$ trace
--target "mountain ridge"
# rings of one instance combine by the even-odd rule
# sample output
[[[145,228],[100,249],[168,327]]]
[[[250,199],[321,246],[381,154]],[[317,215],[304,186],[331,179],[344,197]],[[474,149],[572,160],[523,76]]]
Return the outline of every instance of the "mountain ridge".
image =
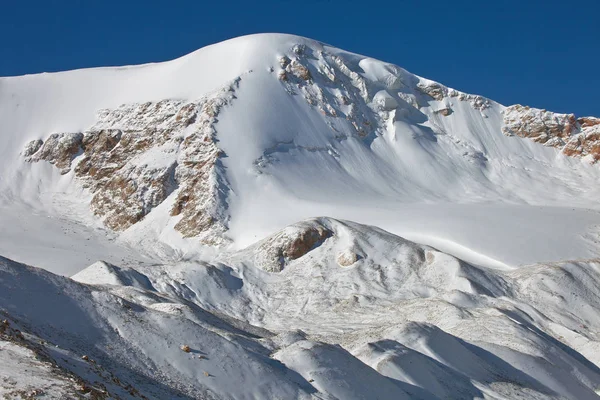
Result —
[[[0,169],[0,396],[61,398],[352,399],[595,399],[600,391],[600,211],[598,207],[597,120],[518,106],[504,106],[481,96],[463,93],[390,64],[292,35],[251,35],[210,46],[169,62],[122,68],[103,68],[0,79]]]
[[[39,189],[20,194],[14,182],[24,180],[52,190],[60,182],[89,200],[91,211],[83,220],[99,220],[126,239],[142,233],[156,238],[152,247],[165,248],[161,252],[191,251],[194,247],[185,237],[197,237],[203,244],[240,246],[291,223],[319,214],[350,219],[365,201],[388,209],[392,204],[439,203],[513,203],[552,207],[568,203],[584,208],[594,208],[595,189],[584,195],[573,187],[587,185],[599,176],[594,162],[596,124],[582,127],[575,117],[515,106],[505,107],[480,96],[467,94],[412,74],[399,67],[293,35],[251,35],[210,46],[169,62],[115,70],[106,68],[10,79],[4,82],[59,80],[61,101],[45,102],[53,89],[24,86],[2,102],[4,110],[40,103],[45,111],[30,110],[25,119],[5,114],[8,125],[3,132],[8,141],[3,188],[13,197],[32,197],[44,201]],[[73,124],[73,115],[98,114],[79,129],[65,129]],[[584,159],[583,164],[559,156],[552,146]],[[59,177],[39,163],[53,162],[66,177]],[[59,111],[83,95],[93,100],[79,100],[75,110]],[[445,233],[431,232],[438,244],[450,239]],[[396,225],[385,227],[400,234],[416,234]],[[35,94],[33,99],[14,100],[20,91]],[[286,201],[299,210],[287,219]],[[557,187],[554,196],[548,196],[543,188],[551,184]],[[379,224],[379,218],[368,218],[359,222]],[[489,249],[479,248],[474,251],[489,256]],[[31,167],[23,167],[23,160],[36,161]],[[62,201],[80,202],[67,194]],[[576,254],[566,252],[561,259],[573,258]],[[517,263],[532,263],[540,259],[524,259]],[[593,257],[595,252],[586,251],[582,257]],[[327,210],[335,202],[337,214]],[[120,87],[107,97],[116,82]],[[30,134],[36,138],[19,144]],[[32,130],[34,122],[44,128]],[[57,108],[47,119],[48,109]],[[152,77],[152,84],[140,85]],[[191,145],[194,136],[202,140]],[[113,107],[98,107],[112,102]]]

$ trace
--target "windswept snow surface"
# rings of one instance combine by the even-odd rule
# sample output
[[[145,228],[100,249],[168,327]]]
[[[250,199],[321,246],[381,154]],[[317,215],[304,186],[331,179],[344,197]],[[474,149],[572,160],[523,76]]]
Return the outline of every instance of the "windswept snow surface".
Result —
[[[61,398],[356,399],[594,399],[600,391],[600,215],[598,206],[600,170],[593,157],[597,121],[522,107],[511,108],[510,122],[528,135],[505,135],[505,107],[488,99],[449,88],[386,63],[293,35],[263,34],[242,37],[210,46],[170,62],[127,67],[90,69],[0,79],[0,293],[0,396]],[[559,146],[570,133],[570,143],[587,140],[586,151],[571,157]]]
[[[187,398],[460,399],[485,398],[595,399],[600,383],[598,351],[599,263],[595,261],[533,266],[507,272],[473,266],[430,247],[413,243],[377,228],[326,218],[305,220],[215,263],[191,262],[131,269],[98,261],[70,279],[4,259],[0,259],[0,301],[4,317],[2,362],[32,371],[25,380],[23,370],[6,371],[3,384],[8,393],[42,387],[35,380],[44,381],[48,369],[37,360],[49,359],[56,370],[51,379],[61,381],[67,375],[77,384],[53,385],[52,390],[71,390],[81,395],[92,387],[103,395],[116,397]],[[264,261],[301,234],[322,228],[330,235],[299,258],[286,261],[281,273],[263,271]],[[340,254],[354,254],[354,262],[346,263]],[[556,301],[557,292],[565,298]]]
[[[532,262],[597,257],[596,233],[599,168],[582,160],[561,155],[557,150],[520,138],[502,135],[502,106],[489,100],[448,89],[451,94],[438,101],[418,88],[436,84],[395,66],[327,46],[311,40],[287,35],[252,35],[210,46],[171,62],[130,67],[92,69],[0,79],[0,132],[3,142],[0,164],[3,214],[15,215],[12,204],[27,203],[43,217],[69,218],[88,225],[99,222],[80,201],[89,197],[71,173],[64,175],[46,162],[27,164],[21,154],[29,140],[45,139],[54,132],[81,132],[95,124],[97,111],[131,104],[170,99],[194,101],[240,77],[234,101],[220,112],[216,126],[218,145],[224,154],[223,163],[230,189],[226,203],[233,246],[239,249],[284,226],[319,214],[382,226],[395,233],[435,245],[473,262],[514,267]],[[197,244],[187,245],[172,233],[174,221],[157,208],[121,239],[138,248],[141,235],[148,251],[165,260],[196,250]],[[290,74],[285,82],[279,76],[282,58],[296,60],[308,70],[312,79],[307,82]],[[19,224],[7,224],[5,235],[18,235]],[[27,250],[18,254],[8,248],[14,258],[30,262]],[[446,107],[453,111],[446,116],[437,112]],[[75,266],[57,272],[71,274]]]

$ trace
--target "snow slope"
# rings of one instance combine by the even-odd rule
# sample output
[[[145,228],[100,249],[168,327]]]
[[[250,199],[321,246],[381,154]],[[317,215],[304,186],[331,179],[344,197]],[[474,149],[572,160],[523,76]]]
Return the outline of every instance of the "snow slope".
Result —
[[[228,40],[166,63],[0,78],[0,225],[0,303],[0,366],[0,387],[0,394],[10,398],[21,396],[123,398],[228,398],[413,399],[597,398],[600,387],[600,307],[598,178],[596,148],[598,120],[516,106],[506,107],[481,96],[467,94],[413,74],[396,66],[293,35],[263,34]]]
[[[246,36],[208,47],[171,62],[131,67],[92,69],[0,79],[0,117],[4,121],[0,133],[3,139],[1,191],[5,213],[11,214],[11,204],[26,203],[43,214],[67,218],[96,227],[101,219],[84,208],[94,193],[80,187],[88,182],[72,171],[64,175],[44,161],[26,164],[22,151],[30,140],[47,140],[50,134],[101,129],[135,129],[151,117],[128,117],[129,105],[168,100],[195,102],[239,79],[232,100],[220,110],[212,126],[215,142],[222,153],[215,176],[224,176],[226,189],[215,211],[226,231],[222,234],[207,233],[211,242],[231,239],[233,248],[241,248],[288,224],[319,214],[377,225],[406,237],[432,244],[476,263],[514,267],[528,263],[597,256],[596,236],[598,167],[532,141],[502,134],[504,106],[479,96],[468,95],[416,76],[398,67],[295,36],[270,34]],[[146,250],[167,261],[198,249],[197,242],[189,244],[173,227],[179,219],[168,216],[178,195],[177,190],[121,235],[121,241],[139,248],[142,235]],[[189,136],[194,125],[174,135],[169,148],[152,149],[127,164],[150,169],[147,160],[166,159],[160,163],[176,163],[182,151],[177,139]],[[560,224],[568,231],[557,236],[551,228]],[[75,154],[74,165],[86,158]],[[522,250],[522,238],[527,238],[527,250]],[[95,116],[105,108],[110,114]],[[26,251],[19,258],[28,261]],[[186,184],[177,180],[180,190]]]
[[[0,337],[4,346],[12,351],[0,351],[3,362],[34,369],[25,381],[17,369],[6,376],[7,390],[31,390],[42,387],[34,382],[47,374],[37,359],[45,360],[57,370],[51,378],[71,377],[73,384],[51,388],[79,393],[94,390],[106,397],[191,398],[458,399],[487,398],[594,399],[600,386],[597,332],[600,282],[597,261],[533,266],[509,273],[473,266],[432,248],[413,243],[377,228],[325,218],[302,221],[214,264],[191,262],[131,269],[98,262],[69,279],[4,259],[0,262],[0,302],[5,321]],[[324,229],[328,237],[286,261],[280,273],[266,272],[261,265],[276,249],[288,249],[304,233]],[[561,302],[553,299],[557,292],[565,297]],[[354,259],[339,255],[356,254]],[[574,316],[572,309],[583,310]]]

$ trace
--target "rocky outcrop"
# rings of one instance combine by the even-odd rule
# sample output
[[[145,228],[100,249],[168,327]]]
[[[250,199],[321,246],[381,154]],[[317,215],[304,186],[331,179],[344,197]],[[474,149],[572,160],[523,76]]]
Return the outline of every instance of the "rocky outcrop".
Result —
[[[83,134],[79,133],[56,133],[49,136],[45,142],[38,139],[28,143],[23,151],[23,155],[31,162],[43,160],[47,161],[59,168],[62,174],[66,174],[70,171],[71,163],[74,158],[81,150],[81,146],[83,138]]]
[[[560,144],[564,145],[564,140],[569,138],[577,129],[577,122],[574,114],[561,114],[519,105],[514,105],[506,109],[503,114],[504,120],[504,125],[501,130],[505,135],[510,136],[515,135],[520,137],[529,138],[538,143],[546,143],[550,141],[549,145]]]
[[[600,158],[600,119],[592,117],[577,118],[574,114],[562,114],[520,105],[513,105],[505,109],[503,114],[504,124],[502,131],[505,135],[531,139],[535,142],[560,149],[563,154],[574,157],[581,157],[595,164]]]
[[[418,82],[417,89],[423,93],[428,95],[434,99],[440,101],[444,99],[448,94],[448,89],[444,86],[436,82]]]
[[[220,164],[220,158],[224,154],[217,146],[216,132],[214,128],[220,110],[232,101],[233,86],[230,96],[216,96],[202,103],[196,124],[196,129],[182,141],[177,162],[178,167],[175,172],[175,179],[179,184],[178,192],[171,210],[171,216],[182,216],[174,227],[186,237],[199,237],[204,244],[215,245],[224,243],[228,217],[225,210],[229,186]]]
[[[312,250],[320,245],[328,238],[333,236],[333,232],[317,220],[309,220],[293,225],[270,237],[259,244],[255,252],[257,260],[256,265],[268,272],[279,272],[283,270],[288,263],[304,256]]]
[[[435,112],[447,117],[454,112],[449,106],[451,98],[461,101],[469,102],[473,108],[483,112],[492,105],[489,100],[481,96],[466,94],[432,81],[417,78],[394,66],[387,66],[387,75],[376,82],[369,80],[341,55],[329,53],[325,50],[318,51],[304,47],[294,46],[289,53],[278,58],[279,69],[276,74],[290,95],[301,95],[310,106],[315,108],[327,119],[327,123],[336,133],[336,138],[343,139],[353,136],[365,140],[385,133],[390,120],[409,114],[419,115],[421,108],[427,106],[428,98],[440,101],[447,99],[449,104]],[[339,120],[345,120],[347,127],[343,122]]]
[[[426,80],[421,80],[416,87],[418,91],[438,101],[450,98],[455,98],[460,101],[464,101],[469,102],[472,107],[477,110],[483,111],[489,108],[491,104],[489,100],[482,96],[464,93],[454,89],[451,89],[439,83]]]
[[[361,76],[349,68],[341,57],[322,51],[315,52],[311,49],[295,46],[291,49],[290,56],[281,56],[278,60],[280,69],[277,75],[291,95],[301,94],[309,105],[316,108],[324,117],[341,118],[348,121],[348,129],[344,132],[334,127],[334,123],[329,123],[330,127],[335,130],[340,138],[351,136],[364,138],[375,132],[379,117],[374,107],[369,106],[372,100],[372,96],[369,92],[366,80]]]
[[[47,161],[61,169],[61,173],[68,173],[74,166],[74,174],[85,188],[93,194],[90,206],[93,213],[101,218],[106,226],[116,231],[123,231],[138,222],[176,191],[174,201],[171,207],[171,216],[180,217],[174,228],[186,237],[198,237],[204,244],[217,245],[226,242],[227,216],[223,208],[226,202],[227,190],[224,175],[219,172],[219,157],[223,155],[216,143],[214,126],[220,109],[234,99],[233,92],[240,81],[236,81],[213,94],[194,102],[171,100],[123,105],[115,109],[100,110],[96,124],[83,133],[68,133],[52,134],[44,143],[40,140],[30,142],[22,153],[28,162]]]
[[[43,145],[43,141],[40,139],[35,139],[37,140],[33,140],[26,144],[25,148],[22,153],[22,156],[27,157],[29,157],[36,153],[41,147]]]
[[[565,155],[574,156],[587,157],[593,162],[597,162],[600,158],[600,119],[592,117],[585,117],[576,119],[579,125],[579,134],[574,135],[566,144],[562,151]]]

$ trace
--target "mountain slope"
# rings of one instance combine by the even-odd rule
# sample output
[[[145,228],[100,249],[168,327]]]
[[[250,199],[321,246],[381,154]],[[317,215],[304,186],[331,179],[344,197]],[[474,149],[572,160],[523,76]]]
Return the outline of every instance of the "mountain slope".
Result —
[[[515,105],[506,107],[479,95],[463,93],[389,64],[293,35],[267,34],[242,37],[210,46],[170,62],[118,68],[101,68],[0,79],[0,226],[0,395],[7,397],[91,398],[308,399],[595,399],[600,391],[600,286],[598,120]]]
[[[94,69],[0,79],[0,99],[4,137],[2,191],[5,205],[24,201],[46,214],[67,216],[90,226],[102,221],[107,228],[121,232],[121,240],[137,248],[142,235],[147,249],[163,259],[198,250],[197,244],[245,246],[283,226],[314,215],[329,215],[381,226],[396,233],[441,247],[474,262],[512,266],[534,262],[597,256],[597,247],[581,237],[595,236],[596,208],[598,168],[585,160],[562,155],[555,149],[518,136],[570,135],[587,150],[562,152],[585,156],[593,146],[593,130],[585,120],[548,113],[540,115],[509,109],[483,97],[466,94],[410,73],[398,67],[295,36],[271,34],[243,37],[208,47],[171,62],[134,67]],[[573,228],[566,242],[527,231],[532,248],[527,256],[503,237],[521,235],[522,223],[512,215],[522,213],[541,223],[548,222],[548,213],[538,206],[560,206],[561,222]],[[482,241],[476,225],[462,216],[471,212],[473,203],[482,208],[493,239]],[[539,131],[556,119],[556,126],[547,133]],[[520,134],[515,121],[531,128]],[[81,209],[82,198],[91,210]]]
[[[324,218],[303,221],[215,264],[193,262],[131,269],[98,262],[76,275],[72,280],[2,258],[0,265],[0,310],[6,319],[0,338],[5,346],[28,349],[56,367],[51,379],[69,376],[75,382],[66,388],[82,395],[93,389],[102,396],[164,398],[322,398],[367,399],[515,398],[526,393],[528,398],[553,398],[594,399],[600,382],[597,353],[598,298],[597,261],[524,268],[518,272],[501,272],[473,266],[429,247],[412,243],[377,228]],[[278,248],[290,255],[279,273],[266,272],[262,260]],[[315,231],[328,231],[328,237],[310,247],[300,245]],[[558,293],[566,298],[563,302],[544,300]],[[21,387],[27,385],[18,373],[11,374]],[[586,287],[579,295],[568,295],[576,287]],[[354,263],[339,256],[354,253]],[[576,316],[570,312],[573,308],[586,311]],[[0,357],[12,357],[10,352],[1,351]]]

